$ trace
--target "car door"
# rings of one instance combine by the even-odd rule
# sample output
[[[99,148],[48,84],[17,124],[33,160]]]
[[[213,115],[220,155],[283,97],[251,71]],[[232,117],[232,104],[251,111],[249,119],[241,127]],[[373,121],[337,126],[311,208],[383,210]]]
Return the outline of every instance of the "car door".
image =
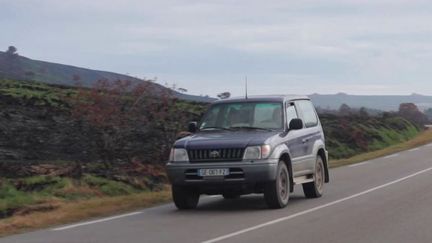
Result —
[[[301,175],[306,173],[304,164],[305,166],[307,155],[307,145],[303,142],[307,134],[304,128],[299,130],[290,130],[286,136],[286,144],[289,149],[291,157],[293,173],[295,177],[296,176]],[[295,118],[300,118],[297,106],[296,106],[295,102],[290,102],[286,104],[285,108],[287,127],[290,121]]]
[[[315,165],[316,156],[314,153],[314,148],[316,140],[319,139],[320,133],[318,117],[316,113],[315,109],[311,101],[307,100],[300,100],[295,102],[298,109],[299,115],[304,123],[304,129],[302,129],[304,132],[302,136],[302,142],[304,151],[303,152],[305,157],[302,161],[301,169],[305,171],[313,172]]]

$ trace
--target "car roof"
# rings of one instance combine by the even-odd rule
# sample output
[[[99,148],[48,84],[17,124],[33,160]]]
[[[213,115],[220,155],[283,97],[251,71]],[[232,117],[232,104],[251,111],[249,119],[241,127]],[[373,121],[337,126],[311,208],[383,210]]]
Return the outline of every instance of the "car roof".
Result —
[[[215,105],[217,103],[223,103],[244,102],[258,102],[262,101],[267,102],[281,102],[285,101],[304,100],[310,100],[310,98],[306,96],[292,95],[253,95],[255,96],[241,97],[236,97],[214,101]]]

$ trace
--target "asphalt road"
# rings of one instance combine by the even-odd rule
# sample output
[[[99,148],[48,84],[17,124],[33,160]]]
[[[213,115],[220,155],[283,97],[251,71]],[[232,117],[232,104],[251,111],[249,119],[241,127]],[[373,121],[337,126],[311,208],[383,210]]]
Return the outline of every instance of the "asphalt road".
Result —
[[[173,204],[169,204],[113,217],[103,218],[8,237],[0,239],[1,243],[18,242],[22,243],[29,242],[52,243],[72,242],[208,242],[354,242],[432,242],[432,143],[415,149],[349,166],[331,169],[331,183],[326,185],[324,197],[317,199],[306,199],[299,186],[291,196],[289,204],[284,210],[268,210],[261,195],[245,196],[237,200],[225,200],[221,197],[202,197],[198,209],[191,211],[177,211]]]

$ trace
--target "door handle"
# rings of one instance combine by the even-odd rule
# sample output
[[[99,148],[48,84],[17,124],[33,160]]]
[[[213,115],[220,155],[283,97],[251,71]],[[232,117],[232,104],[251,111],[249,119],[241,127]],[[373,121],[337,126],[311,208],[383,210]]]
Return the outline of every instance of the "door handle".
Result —
[[[302,139],[302,143],[306,143],[310,140],[307,138],[306,139]]]

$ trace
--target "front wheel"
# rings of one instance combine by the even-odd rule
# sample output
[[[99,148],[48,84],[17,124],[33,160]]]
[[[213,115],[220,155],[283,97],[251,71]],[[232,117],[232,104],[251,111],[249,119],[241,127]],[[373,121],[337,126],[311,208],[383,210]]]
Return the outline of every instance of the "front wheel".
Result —
[[[288,203],[290,190],[290,178],[288,169],[284,161],[279,161],[278,167],[277,169],[276,180],[267,184],[264,190],[264,197],[267,204],[269,208],[275,208],[273,209],[281,208],[285,207]]]
[[[196,208],[199,200],[199,193],[194,190],[191,188],[173,185],[172,188],[172,194],[173,200],[177,208],[182,210],[183,209],[192,209]]]
[[[322,156],[317,156],[315,170],[315,172],[313,176],[314,181],[313,182],[302,184],[304,193],[307,198],[317,198],[322,196],[325,177],[325,173],[323,161],[321,157]]]

